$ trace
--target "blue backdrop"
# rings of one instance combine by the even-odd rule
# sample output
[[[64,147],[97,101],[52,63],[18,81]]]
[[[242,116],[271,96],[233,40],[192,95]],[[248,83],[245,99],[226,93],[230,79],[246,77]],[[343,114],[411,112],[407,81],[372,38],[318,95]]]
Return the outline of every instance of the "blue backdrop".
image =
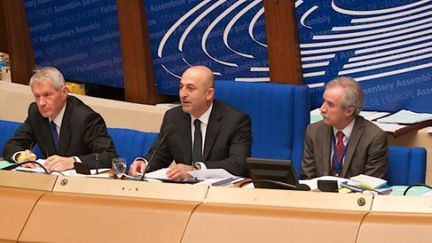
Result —
[[[365,109],[394,111],[404,108],[420,112],[432,112],[432,59],[432,1],[428,0],[295,0],[304,81],[312,90],[312,108],[321,105],[323,84],[338,76],[352,76],[361,84],[366,95]],[[214,71],[216,79],[244,81],[269,81],[268,63],[263,0],[218,1],[202,0],[145,0],[145,5],[148,21],[153,60],[156,73],[158,91],[162,94],[177,94],[179,77],[184,70],[191,65],[203,64],[208,66]],[[67,79],[79,80],[123,88],[123,76],[116,4],[114,0],[83,0],[79,1],[57,0],[25,0],[25,4],[37,65],[51,65],[59,68]]]
[[[300,42],[304,80],[312,89],[312,107],[321,105],[323,84],[338,76],[351,76],[361,83],[366,96],[365,109],[394,111],[404,108],[416,111],[432,112],[432,105],[428,105],[432,99],[432,5],[431,1],[397,0],[378,1],[374,0],[299,0],[295,2]],[[241,81],[268,81],[268,59],[265,33],[263,0],[249,1],[229,1],[173,0],[169,1],[145,0],[152,48],[152,52],[156,73],[159,92],[165,94],[177,94],[178,81],[181,74],[189,65],[204,64],[214,70],[217,79],[225,80],[230,79]]]
[[[120,42],[116,0],[82,0],[78,1],[62,0],[24,0],[25,8],[31,35],[32,45],[35,57],[36,65],[43,66],[54,66],[62,72],[66,79],[93,83],[116,87],[123,87],[123,72],[120,48]]]

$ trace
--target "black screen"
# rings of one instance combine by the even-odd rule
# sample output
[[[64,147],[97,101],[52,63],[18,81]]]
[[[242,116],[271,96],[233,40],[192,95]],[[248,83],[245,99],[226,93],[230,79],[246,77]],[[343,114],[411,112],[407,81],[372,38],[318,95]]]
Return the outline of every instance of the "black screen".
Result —
[[[247,162],[249,173],[253,181],[255,187],[258,188],[286,189],[296,190],[297,181],[294,169],[290,160],[261,159],[255,158],[248,158]]]

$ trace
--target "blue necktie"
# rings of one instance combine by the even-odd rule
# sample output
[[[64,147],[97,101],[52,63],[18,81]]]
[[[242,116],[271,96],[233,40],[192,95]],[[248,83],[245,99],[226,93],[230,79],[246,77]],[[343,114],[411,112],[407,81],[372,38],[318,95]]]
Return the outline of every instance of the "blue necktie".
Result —
[[[54,121],[51,121],[50,123],[51,129],[51,133],[54,143],[57,153],[59,150],[59,136],[57,130],[56,123],[55,125]]]

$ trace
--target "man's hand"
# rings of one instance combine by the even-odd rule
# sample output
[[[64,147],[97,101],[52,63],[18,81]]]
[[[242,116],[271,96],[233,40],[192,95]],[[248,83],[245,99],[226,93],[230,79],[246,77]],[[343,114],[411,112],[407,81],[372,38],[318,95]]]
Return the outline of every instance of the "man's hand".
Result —
[[[180,163],[172,163],[169,167],[166,174],[168,178],[169,179],[174,180],[191,178],[193,177],[186,172],[191,171],[195,170],[194,169],[193,166]]]
[[[45,163],[44,166],[50,171],[62,171],[69,170],[74,168],[74,164],[75,160],[73,157],[63,157],[58,155],[54,155],[47,158]]]
[[[140,176],[144,173],[146,169],[148,164],[147,161],[144,161],[140,159],[134,161],[133,162],[130,167],[129,170],[128,174],[132,176]]]
[[[22,151],[24,152],[19,153],[16,159],[17,162],[36,161],[36,155],[29,150]],[[34,164],[28,163],[21,166],[28,168],[34,168],[35,166]]]

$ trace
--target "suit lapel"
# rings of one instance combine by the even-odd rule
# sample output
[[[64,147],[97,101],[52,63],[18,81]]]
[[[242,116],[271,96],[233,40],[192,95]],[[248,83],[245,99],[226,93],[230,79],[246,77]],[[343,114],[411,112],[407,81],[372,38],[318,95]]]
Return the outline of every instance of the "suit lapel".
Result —
[[[362,118],[357,117],[350,137],[347,146],[348,146],[347,151],[345,157],[344,163],[342,168],[342,172],[341,177],[345,177],[348,170],[352,161],[354,153],[359,142],[361,138],[362,134],[361,132],[363,128],[363,120],[360,119]]]
[[[188,113],[183,113],[182,119],[178,122],[182,123],[177,126],[181,128],[184,127],[187,129],[177,129],[179,134],[179,138],[183,141],[185,141],[179,144],[183,148],[179,148],[179,150],[184,155],[181,157],[185,156],[184,161],[192,161],[192,140],[191,121],[191,117]]]
[[[222,115],[221,113],[217,102],[214,102],[207,126],[206,135],[204,144],[203,159],[206,161],[215,142],[218,134],[220,130]]]
[[[332,131],[332,127],[328,126],[326,126],[322,135],[321,140],[321,144],[323,145],[322,150],[323,168],[323,175],[331,175],[331,165],[330,160],[332,148],[332,138],[333,134]]]
[[[51,129],[50,124],[48,119],[44,118],[43,121],[41,128],[42,130],[42,134],[47,134],[47,136],[43,136],[45,140],[43,143],[44,145],[40,145],[41,147],[45,145],[46,148],[46,151],[43,152],[46,153],[44,156],[48,157],[52,155],[57,154],[55,147],[54,141],[51,134]]]
[[[73,106],[68,104],[71,102],[71,97],[68,97],[66,107],[61,126],[59,137],[59,149],[58,154],[62,155],[67,154],[67,149],[69,146],[71,134],[71,123],[73,111]]]

